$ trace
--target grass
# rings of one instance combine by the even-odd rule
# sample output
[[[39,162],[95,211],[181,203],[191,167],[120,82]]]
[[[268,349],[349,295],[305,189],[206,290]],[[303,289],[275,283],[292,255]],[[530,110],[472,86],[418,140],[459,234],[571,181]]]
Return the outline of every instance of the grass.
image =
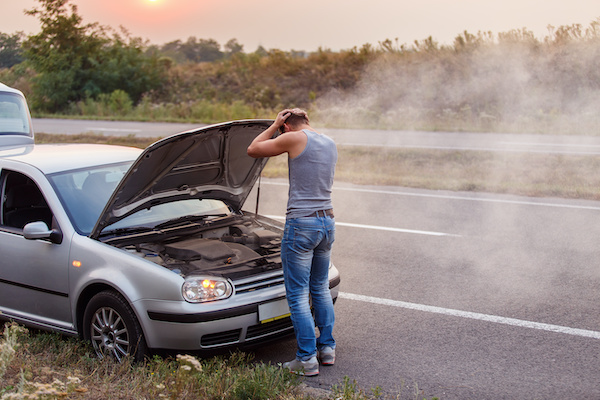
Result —
[[[2,356],[0,363],[4,370],[4,376],[0,375],[0,399],[48,399],[71,398],[100,399],[190,399],[306,399],[299,389],[299,378],[275,366],[259,363],[253,363],[249,356],[240,352],[201,360],[190,355],[162,358],[157,356],[141,364],[134,364],[129,360],[117,365],[110,359],[100,360],[95,357],[91,348],[81,340],[43,332],[29,332],[13,323],[5,325],[3,347],[11,350],[11,357]]]
[[[336,171],[336,181],[358,184],[399,186],[435,190],[465,191],[499,193],[538,197],[552,197],[600,200],[600,158],[594,156],[528,153],[509,153],[482,151],[454,151],[444,150],[377,148],[347,146],[338,146],[339,156]],[[36,133],[36,143],[103,143],[144,148],[158,139],[129,136],[105,136],[97,134],[61,135]],[[264,178],[287,178],[287,160],[284,155],[270,159],[263,173]]]
[[[283,370],[278,366],[253,361],[250,355],[237,351],[226,355],[201,359],[188,354],[164,357],[155,356],[143,363],[133,363],[129,358],[118,365],[110,359],[98,360],[87,342],[53,333],[28,330],[14,323],[6,323],[0,341],[0,400],[25,399],[47,400],[70,399],[103,400],[108,399],[160,399],[279,400],[300,400],[323,399],[350,400],[389,399],[379,387],[372,389],[370,394],[359,388],[356,382],[347,377],[328,391],[320,391],[317,395],[302,383],[302,379]],[[427,400],[416,385],[413,393],[403,397],[400,393],[391,398],[408,398],[416,400]]]
[[[504,153],[480,151],[453,151],[406,149],[381,149],[338,146],[339,156],[336,171],[336,181],[365,185],[384,185],[439,190],[464,191],[498,193],[538,197],[552,197],[600,200],[600,158],[589,156],[523,153]],[[274,178],[287,178],[287,160],[285,156],[271,158],[262,176]]]

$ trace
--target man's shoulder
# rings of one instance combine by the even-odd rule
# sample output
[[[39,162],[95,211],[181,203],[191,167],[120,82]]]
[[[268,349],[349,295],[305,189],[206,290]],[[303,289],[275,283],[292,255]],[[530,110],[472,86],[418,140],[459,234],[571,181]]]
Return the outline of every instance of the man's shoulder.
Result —
[[[305,130],[298,130],[296,131],[290,131],[285,133],[284,135],[289,135],[289,138],[293,140],[302,140],[302,141],[306,139],[307,135],[304,131]]]

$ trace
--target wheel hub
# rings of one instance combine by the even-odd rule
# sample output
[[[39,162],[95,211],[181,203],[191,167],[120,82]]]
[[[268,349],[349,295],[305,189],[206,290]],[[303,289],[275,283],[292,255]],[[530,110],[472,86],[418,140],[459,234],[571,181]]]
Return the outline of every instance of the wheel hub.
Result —
[[[94,315],[91,327],[92,342],[98,356],[102,358],[106,356],[113,357],[119,361],[129,353],[129,337],[127,329],[120,315],[112,308],[104,307],[97,310]]]

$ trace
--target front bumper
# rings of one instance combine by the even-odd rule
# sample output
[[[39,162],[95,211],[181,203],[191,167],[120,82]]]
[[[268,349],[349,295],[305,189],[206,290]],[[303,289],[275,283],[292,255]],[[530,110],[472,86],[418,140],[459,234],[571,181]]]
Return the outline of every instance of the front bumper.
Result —
[[[285,337],[294,331],[290,316],[266,320],[261,323],[259,316],[259,306],[272,302],[285,299],[285,290],[283,285],[238,296],[227,304],[227,301],[199,304],[193,304],[185,302],[168,302],[152,300],[143,301],[136,305],[145,311],[138,313],[149,347],[174,350],[206,350],[230,346],[253,344]],[[339,293],[340,275],[334,267],[330,277],[330,290],[334,303]]]

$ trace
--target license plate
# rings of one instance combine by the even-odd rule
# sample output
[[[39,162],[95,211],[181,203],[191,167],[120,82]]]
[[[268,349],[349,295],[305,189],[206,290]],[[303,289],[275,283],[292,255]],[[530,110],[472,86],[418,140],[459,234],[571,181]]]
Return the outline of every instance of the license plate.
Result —
[[[279,300],[259,305],[258,310],[259,319],[261,323],[265,323],[290,316],[289,308],[286,299]]]

